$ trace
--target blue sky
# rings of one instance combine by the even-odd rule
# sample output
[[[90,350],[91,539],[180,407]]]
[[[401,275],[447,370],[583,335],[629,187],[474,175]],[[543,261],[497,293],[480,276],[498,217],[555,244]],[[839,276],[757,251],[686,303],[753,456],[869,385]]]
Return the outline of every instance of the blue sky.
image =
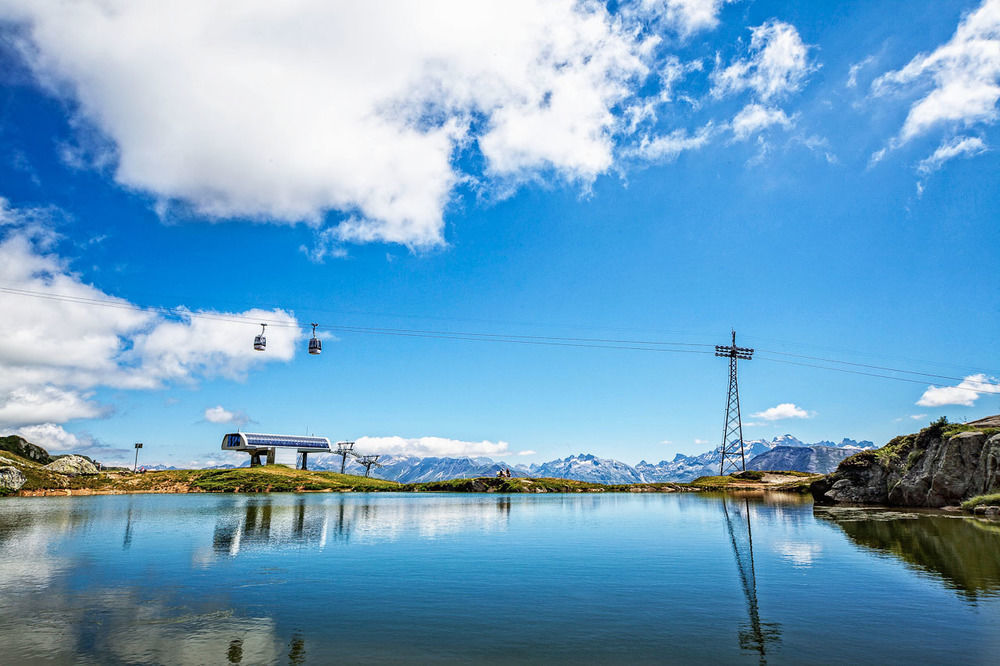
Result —
[[[220,435],[236,427],[362,440],[373,452],[489,456],[530,463],[585,451],[633,463],[704,451],[720,443],[727,374],[725,361],[710,355],[373,334],[349,328],[721,344],[735,327],[739,343],[762,351],[740,370],[746,439],[791,433],[807,441],[848,437],[883,442],[943,414],[956,421],[1000,412],[996,331],[1000,329],[998,98],[1000,94],[1000,1],[799,3],[704,0],[614,3],[432,3],[368,6],[303,2],[291,10],[258,3],[57,3],[2,0],[0,4],[0,361],[0,427],[57,450],[86,451],[108,460],[130,456],[131,442],[143,440],[148,461],[190,464],[218,461]],[[270,321],[267,353],[252,352],[253,321]],[[324,355],[305,354],[309,322],[320,322]],[[782,363],[781,359],[894,376],[895,380]],[[911,371],[903,373],[779,355],[795,354]]]

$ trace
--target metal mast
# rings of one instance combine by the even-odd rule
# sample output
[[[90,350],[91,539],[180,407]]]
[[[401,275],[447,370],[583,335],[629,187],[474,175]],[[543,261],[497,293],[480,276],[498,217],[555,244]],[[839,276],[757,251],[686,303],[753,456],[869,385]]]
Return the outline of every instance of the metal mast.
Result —
[[[346,459],[348,455],[354,455],[353,450],[355,442],[351,441],[342,441],[337,443],[337,449],[335,452],[336,455],[340,455],[342,457],[342,461],[339,473],[344,474],[346,465]]]
[[[715,356],[730,359],[729,385],[720,463],[720,476],[725,474],[728,469],[745,470],[745,462],[740,411],[737,372],[737,360],[751,360],[754,349],[749,348],[737,347],[735,343],[735,332],[733,329],[731,346],[715,345]]]
[[[356,456],[359,464],[365,467],[365,478],[369,477],[370,471],[372,467],[380,468],[384,466],[378,462],[380,455],[376,454],[377,455],[366,455]]]

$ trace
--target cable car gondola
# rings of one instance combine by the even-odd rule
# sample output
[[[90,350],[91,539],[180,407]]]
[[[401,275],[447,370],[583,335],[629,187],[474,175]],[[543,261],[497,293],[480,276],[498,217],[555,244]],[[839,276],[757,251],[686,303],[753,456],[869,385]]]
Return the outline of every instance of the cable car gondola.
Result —
[[[308,346],[308,350],[309,354],[316,355],[321,354],[322,348],[321,342],[316,336],[316,330],[317,324],[312,322],[312,337],[309,342]]]
[[[261,334],[255,336],[253,346],[256,351],[265,351],[266,347],[266,338],[264,334],[267,323],[261,323],[262,329]]]

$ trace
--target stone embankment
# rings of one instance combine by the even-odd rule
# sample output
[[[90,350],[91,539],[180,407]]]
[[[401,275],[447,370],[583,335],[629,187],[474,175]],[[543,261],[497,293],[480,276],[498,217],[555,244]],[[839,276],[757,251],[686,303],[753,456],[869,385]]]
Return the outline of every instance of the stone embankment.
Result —
[[[935,508],[958,505],[971,498],[1000,491],[1000,415],[961,425],[949,424],[943,419],[914,434],[897,437],[878,450],[861,452],[843,461],[835,472],[813,483],[810,489],[816,502],[820,504],[865,504]]]

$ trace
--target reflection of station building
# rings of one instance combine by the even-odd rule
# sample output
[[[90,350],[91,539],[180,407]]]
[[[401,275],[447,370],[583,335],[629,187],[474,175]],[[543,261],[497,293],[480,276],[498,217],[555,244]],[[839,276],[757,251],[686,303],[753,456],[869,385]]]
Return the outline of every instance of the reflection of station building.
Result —
[[[392,541],[409,532],[422,538],[433,538],[467,529],[472,524],[489,531],[505,529],[511,513],[511,498],[504,496],[465,501],[425,499],[419,503],[402,503],[382,497],[367,497],[361,495],[352,497],[309,498],[288,496],[235,498],[229,510],[220,513],[212,536],[212,550],[215,556],[234,557],[245,551],[312,547],[322,549],[331,543],[348,543],[354,538],[367,543]]]
[[[278,453],[296,453],[300,455],[301,463],[301,469],[308,469],[307,457],[309,453],[331,453],[330,440],[324,437],[285,435],[237,432],[224,435],[222,442],[222,449],[228,451],[242,451],[248,453],[251,458],[251,467],[258,466],[262,464],[275,464]],[[261,457],[264,456],[266,463],[262,463]]]

